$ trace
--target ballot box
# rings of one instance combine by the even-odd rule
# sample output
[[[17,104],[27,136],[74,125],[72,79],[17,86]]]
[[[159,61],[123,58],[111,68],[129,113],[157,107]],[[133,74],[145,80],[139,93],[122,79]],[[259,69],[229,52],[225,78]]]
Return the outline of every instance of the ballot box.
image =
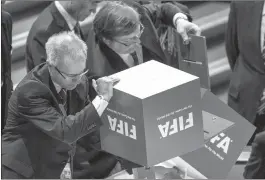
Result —
[[[227,178],[227,176],[236,162],[241,153],[254,132],[256,128],[245,119],[227,105],[220,100],[216,96],[206,89],[202,89],[202,107],[204,130],[204,136],[205,142],[204,146],[194,151],[180,157],[197,170],[207,178],[218,178],[222,179]]]
[[[101,146],[102,150],[123,158],[143,166],[150,167],[161,162],[197,149],[203,145],[203,127],[201,103],[200,84],[199,78],[193,75],[189,74],[153,60],[112,75],[120,79],[120,82],[114,86],[113,96],[102,116],[103,125],[100,130]]]

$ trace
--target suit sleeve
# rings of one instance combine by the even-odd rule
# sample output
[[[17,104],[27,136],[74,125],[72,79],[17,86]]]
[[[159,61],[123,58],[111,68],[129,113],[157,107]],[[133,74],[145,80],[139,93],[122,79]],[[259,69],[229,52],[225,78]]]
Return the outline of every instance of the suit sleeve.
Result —
[[[39,129],[50,136],[66,143],[72,143],[76,141],[80,138],[100,127],[102,124],[101,120],[93,105],[91,103],[87,105],[79,112],[74,115],[64,116],[51,104],[50,99],[51,98],[48,94],[47,88],[45,86],[41,86],[36,82],[30,82],[25,85],[19,89],[18,94],[18,105],[17,103],[19,113],[22,117],[31,123]],[[31,86],[32,91],[28,92],[28,90]]]
[[[265,176],[265,131],[264,131],[261,133],[257,134],[252,145],[252,149],[250,157],[247,164],[245,168],[244,174],[243,174],[245,179],[263,179]]]
[[[8,41],[10,42],[8,42],[10,46],[10,50],[12,50],[12,37],[13,23],[12,16],[8,13],[6,13],[7,17],[7,27],[8,33],[7,31],[8,35]]]
[[[227,56],[231,68],[233,71],[235,63],[239,54],[238,44],[237,33],[237,22],[236,11],[235,2],[231,2],[230,9],[229,17],[227,26],[226,35],[225,45]]]
[[[46,33],[48,32],[47,31],[41,30],[34,35],[33,36],[31,42],[28,42],[26,55],[29,60],[30,58],[30,61],[28,60],[27,70],[28,72],[34,68],[36,66],[42,63],[46,62],[46,56],[47,58],[45,47],[45,45],[51,35]]]
[[[192,21],[192,17],[190,16],[189,11],[187,7],[178,3],[172,4],[174,3],[160,3],[162,4],[154,3],[149,3],[142,6],[146,9],[145,10],[149,16],[152,20],[155,25],[156,23],[156,21],[160,21],[164,24],[170,26],[175,27],[173,23],[173,19],[174,15],[178,13],[182,13],[186,15],[187,16],[189,21]]]

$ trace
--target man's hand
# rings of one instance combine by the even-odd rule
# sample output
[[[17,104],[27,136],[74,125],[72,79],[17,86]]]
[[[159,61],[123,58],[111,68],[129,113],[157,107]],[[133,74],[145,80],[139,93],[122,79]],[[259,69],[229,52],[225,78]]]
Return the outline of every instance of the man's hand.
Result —
[[[108,101],[109,103],[109,101],[113,95],[113,87],[118,81],[119,83],[119,79],[110,77],[104,77],[100,78],[96,80],[93,79],[92,82],[92,84],[94,88],[98,94],[99,95],[103,96],[104,100]]]
[[[178,33],[182,36],[184,45],[189,43],[189,35],[191,34],[195,35],[200,36],[201,32],[201,30],[196,24],[192,23],[187,20],[182,18],[178,18],[175,22],[175,25]]]

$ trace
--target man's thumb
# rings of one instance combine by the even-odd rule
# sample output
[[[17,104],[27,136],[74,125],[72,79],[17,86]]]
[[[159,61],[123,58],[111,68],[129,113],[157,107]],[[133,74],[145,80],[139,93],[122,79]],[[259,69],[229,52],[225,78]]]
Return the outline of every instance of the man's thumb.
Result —
[[[180,33],[181,36],[183,40],[183,44],[185,44],[185,45],[189,44],[189,38],[186,32],[184,31]]]

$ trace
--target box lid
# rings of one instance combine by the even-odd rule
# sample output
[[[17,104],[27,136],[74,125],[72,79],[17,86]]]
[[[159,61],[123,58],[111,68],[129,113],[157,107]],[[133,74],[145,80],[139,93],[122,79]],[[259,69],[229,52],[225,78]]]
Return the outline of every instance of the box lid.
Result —
[[[114,89],[122,91],[139,98],[144,99],[151,96],[159,93],[171,88],[182,85],[193,80],[198,79],[198,77],[177,69],[156,61],[153,60],[146,62],[137,66],[130,68],[110,76],[120,78],[120,82],[116,85],[115,85]]]

